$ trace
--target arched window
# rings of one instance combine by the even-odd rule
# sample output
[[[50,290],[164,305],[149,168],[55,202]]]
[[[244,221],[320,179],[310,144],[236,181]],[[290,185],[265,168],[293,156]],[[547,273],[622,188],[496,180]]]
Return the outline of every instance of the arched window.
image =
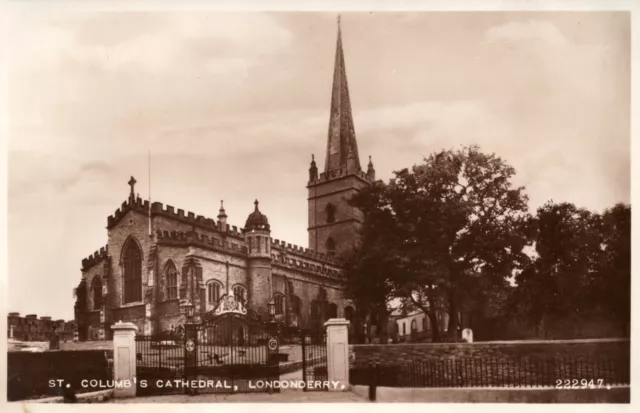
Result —
[[[102,303],[102,281],[100,276],[96,275],[93,279],[91,285],[92,294],[93,302],[93,310],[100,310]]]
[[[142,254],[137,242],[131,238],[126,243],[123,252],[123,256],[122,260],[124,273],[124,304],[137,302],[142,300]]]
[[[426,315],[423,319],[422,317],[422,330],[425,331],[427,330],[427,320]]]
[[[276,294],[274,297],[275,310],[275,314],[284,314],[284,296],[281,294]]]
[[[326,242],[326,245],[327,255],[334,255],[335,253],[336,248],[336,244],[333,238],[329,237]]]
[[[207,302],[210,304],[216,305],[220,299],[222,288],[222,284],[216,281],[208,281],[207,288]]]
[[[173,261],[169,260],[165,267],[166,293],[166,299],[169,300],[178,298],[178,273],[175,265]]]
[[[411,322],[411,329],[412,333],[417,331],[417,323],[416,319],[413,319]]]
[[[329,303],[327,309],[327,319],[336,318],[338,317],[338,313],[337,315],[338,310],[337,305],[333,303]]]
[[[402,323],[402,335],[406,335],[406,323]]]
[[[334,223],[335,221],[335,207],[330,203],[325,207],[326,221],[328,223]]]
[[[354,311],[353,307],[349,306],[347,306],[344,311],[345,317],[345,319],[350,321],[351,320],[353,319]]]
[[[240,285],[237,285],[233,287],[233,294],[237,300],[244,304],[246,303],[246,290],[244,286]]]

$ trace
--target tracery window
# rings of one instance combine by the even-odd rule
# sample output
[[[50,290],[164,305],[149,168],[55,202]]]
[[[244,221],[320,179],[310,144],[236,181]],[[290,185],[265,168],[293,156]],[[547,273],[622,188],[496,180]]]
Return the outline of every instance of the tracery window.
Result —
[[[170,260],[167,264],[165,268],[166,290],[166,300],[174,299],[178,298],[178,272],[173,261]]]
[[[137,302],[142,300],[142,253],[137,242],[131,238],[126,243],[123,252],[123,256],[122,260],[124,273],[124,304]]]
[[[102,303],[102,282],[101,277],[96,275],[93,279],[91,286],[93,301],[93,310],[100,310]]]
[[[235,298],[243,304],[246,304],[246,290],[244,286],[240,285],[237,285],[233,287],[233,293]]]
[[[274,297],[275,310],[275,314],[279,315],[284,314],[284,296],[281,294],[276,294]]]
[[[209,304],[216,305],[220,299],[222,288],[222,284],[216,281],[210,281],[207,285],[207,300]]]

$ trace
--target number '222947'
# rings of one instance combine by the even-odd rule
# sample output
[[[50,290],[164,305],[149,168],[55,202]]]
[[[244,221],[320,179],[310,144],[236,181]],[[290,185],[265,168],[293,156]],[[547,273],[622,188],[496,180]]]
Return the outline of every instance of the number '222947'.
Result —
[[[584,379],[580,380],[576,379],[557,379],[555,388],[560,389],[588,389],[602,388],[604,380],[603,379],[591,380]]]

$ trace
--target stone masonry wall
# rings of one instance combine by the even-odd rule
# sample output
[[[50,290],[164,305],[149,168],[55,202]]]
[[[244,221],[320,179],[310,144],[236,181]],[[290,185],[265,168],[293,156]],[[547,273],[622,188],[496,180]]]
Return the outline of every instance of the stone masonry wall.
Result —
[[[367,365],[372,362],[390,366],[430,359],[482,358],[517,361],[527,357],[554,358],[573,357],[624,359],[628,360],[630,355],[630,341],[621,339],[603,340],[537,341],[462,343],[425,343],[382,345],[351,345],[350,350],[352,354],[354,365],[358,366]]]

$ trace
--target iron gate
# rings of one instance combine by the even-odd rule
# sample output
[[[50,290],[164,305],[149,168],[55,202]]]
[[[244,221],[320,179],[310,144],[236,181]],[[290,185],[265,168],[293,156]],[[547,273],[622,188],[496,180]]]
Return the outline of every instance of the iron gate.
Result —
[[[243,305],[232,296],[223,296],[217,309],[205,315],[203,324],[190,326],[186,330],[186,374],[189,380],[205,381],[205,385],[197,387],[197,393],[265,392],[279,391],[270,384],[279,379],[279,364],[277,356],[279,348],[277,333],[273,324],[263,322],[256,312],[245,309]]]
[[[247,309],[231,295],[224,295],[215,310],[205,314],[201,324],[187,324],[170,333],[151,336],[136,336],[137,395],[188,393],[189,394],[210,393],[258,392],[279,392],[278,388],[270,385],[279,379],[279,348],[278,331],[275,323],[263,322],[257,313]]]
[[[302,350],[302,356],[303,378],[304,382],[328,381],[327,356],[327,352],[326,331],[322,330],[300,330],[300,338]],[[312,386],[309,390],[306,385],[303,390],[308,391],[328,390],[328,388],[321,386]]]
[[[135,335],[136,355],[136,379],[137,395],[143,396],[148,395],[185,393],[185,387],[176,384],[175,380],[181,381],[185,377],[184,370],[185,353],[184,348],[184,328],[181,326],[169,333],[145,336]]]

